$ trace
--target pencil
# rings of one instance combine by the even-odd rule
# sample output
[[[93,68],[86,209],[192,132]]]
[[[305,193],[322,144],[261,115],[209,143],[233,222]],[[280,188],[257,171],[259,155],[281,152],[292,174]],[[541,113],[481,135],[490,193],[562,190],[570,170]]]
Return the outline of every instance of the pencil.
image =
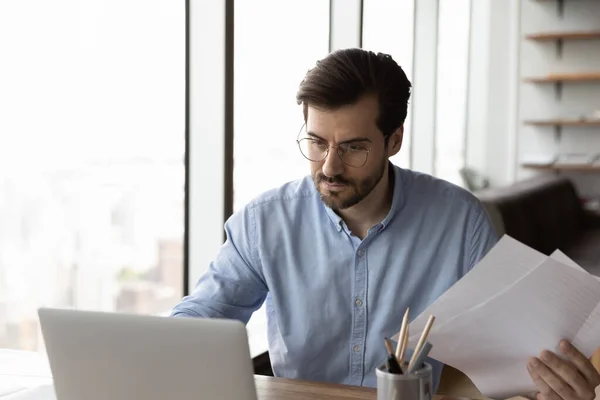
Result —
[[[431,343],[427,342],[425,342],[425,343],[420,350],[416,359],[412,366],[412,367],[407,371],[409,375],[422,366],[425,359],[428,355],[432,347]]]
[[[401,374],[402,370],[394,354],[393,347],[389,339],[386,336],[385,341],[385,345],[388,352],[388,358],[387,362],[388,372],[394,374]]]
[[[401,351],[401,357],[399,361],[399,362],[401,365],[401,367],[404,367],[405,363],[405,356],[408,345],[409,333],[409,327],[407,326],[404,337],[403,344]]]
[[[402,322],[400,331],[395,355],[399,363],[403,363],[405,347],[404,340],[405,334],[407,337],[407,329],[409,313],[409,308],[407,308],[404,315]]]
[[[434,315],[430,315],[426,325],[417,344],[415,348],[412,356],[409,362],[408,370],[412,370],[414,363],[417,358],[420,351],[422,347],[427,340],[427,337],[435,319]]]

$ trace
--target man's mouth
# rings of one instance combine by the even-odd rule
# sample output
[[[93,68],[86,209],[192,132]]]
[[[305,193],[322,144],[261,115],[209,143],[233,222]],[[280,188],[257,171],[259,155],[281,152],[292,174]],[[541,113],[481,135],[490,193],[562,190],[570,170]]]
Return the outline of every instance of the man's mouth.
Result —
[[[348,185],[347,184],[336,182],[329,182],[324,180],[322,183],[327,189],[338,189],[343,188]]]

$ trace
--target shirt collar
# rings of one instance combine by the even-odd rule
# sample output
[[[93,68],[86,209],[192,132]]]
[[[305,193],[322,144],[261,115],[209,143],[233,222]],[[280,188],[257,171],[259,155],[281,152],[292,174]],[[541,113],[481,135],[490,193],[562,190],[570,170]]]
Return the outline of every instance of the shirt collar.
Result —
[[[388,213],[381,223],[383,229],[390,223],[398,212],[398,210],[402,208],[404,201],[402,179],[402,169],[389,161],[389,171],[394,184],[392,204]],[[344,222],[342,218],[331,209],[323,204],[328,216],[333,223],[338,232],[342,231]]]
[[[343,228],[344,220],[329,207],[322,203],[322,204],[326,211],[330,219],[333,223],[337,231],[340,232]]]
[[[403,183],[403,172],[401,168],[389,162],[389,167],[390,173],[394,175],[392,177],[394,184],[392,203],[390,209],[387,215],[381,223],[384,228],[389,224],[398,213],[400,209],[404,206],[405,198],[404,188]]]

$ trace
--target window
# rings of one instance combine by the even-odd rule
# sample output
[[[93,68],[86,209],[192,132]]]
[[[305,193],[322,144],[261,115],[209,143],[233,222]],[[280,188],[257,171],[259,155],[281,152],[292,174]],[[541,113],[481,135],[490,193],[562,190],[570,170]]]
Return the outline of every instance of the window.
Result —
[[[466,120],[467,104],[469,52],[470,20],[470,0],[459,0],[451,2],[439,1],[438,20],[437,73],[436,84],[435,155],[435,175],[456,184],[464,185],[459,172],[465,165]]]
[[[40,351],[43,346],[37,322],[37,308],[41,306],[152,314],[167,312],[182,295],[184,215],[185,7],[184,1],[162,0],[30,0],[0,2],[0,110],[0,316],[0,347]]]
[[[363,25],[362,48],[368,50],[390,54],[395,61],[402,67],[408,78],[412,82],[413,59],[414,25],[415,8],[414,0],[363,0]],[[404,127],[405,128],[402,148],[398,154],[391,158],[392,162],[404,168],[410,167],[411,140],[411,113],[409,100],[409,108]]]
[[[309,165],[298,150],[295,140],[304,122],[301,107],[296,104],[295,96],[301,81],[308,70],[314,66],[315,62],[328,54],[329,38],[329,2],[324,0],[255,0],[235,2],[234,73],[234,210],[238,210],[260,193],[289,181],[309,174]]]
[[[314,66],[315,62],[328,54],[329,42],[329,2],[324,0],[255,0],[235,2],[234,19],[234,211],[238,210],[255,197],[265,191],[310,173],[308,162],[300,153],[295,140],[304,122],[301,106],[297,105],[295,98],[299,85],[308,70]],[[259,311],[254,313],[247,326],[251,352],[254,356],[267,350],[265,305]]]

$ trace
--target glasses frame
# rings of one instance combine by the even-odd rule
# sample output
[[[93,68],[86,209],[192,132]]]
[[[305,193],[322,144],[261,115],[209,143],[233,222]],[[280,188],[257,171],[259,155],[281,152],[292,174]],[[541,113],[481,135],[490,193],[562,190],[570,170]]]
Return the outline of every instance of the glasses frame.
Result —
[[[342,162],[346,165],[353,168],[361,168],[367,163],[370,151],[370,149],[365,149],[366,154],[365,161],[359,166],[349,164],[343,159],[341,154],[339,148],[341,144],[337,145],[333,145],[327,144],[327,150],[323,158],[319,160],[314,160],[307,157],[302,150],[301,145],[301,140],[319,140],[307,137],[300,138],[302,132],[306,124],[303,124],[298,133],[296,141],[300,152],[304,158],[312,162],[321,162],[325,160],[329,156],[331,148],[338,148],[336,153]]]

